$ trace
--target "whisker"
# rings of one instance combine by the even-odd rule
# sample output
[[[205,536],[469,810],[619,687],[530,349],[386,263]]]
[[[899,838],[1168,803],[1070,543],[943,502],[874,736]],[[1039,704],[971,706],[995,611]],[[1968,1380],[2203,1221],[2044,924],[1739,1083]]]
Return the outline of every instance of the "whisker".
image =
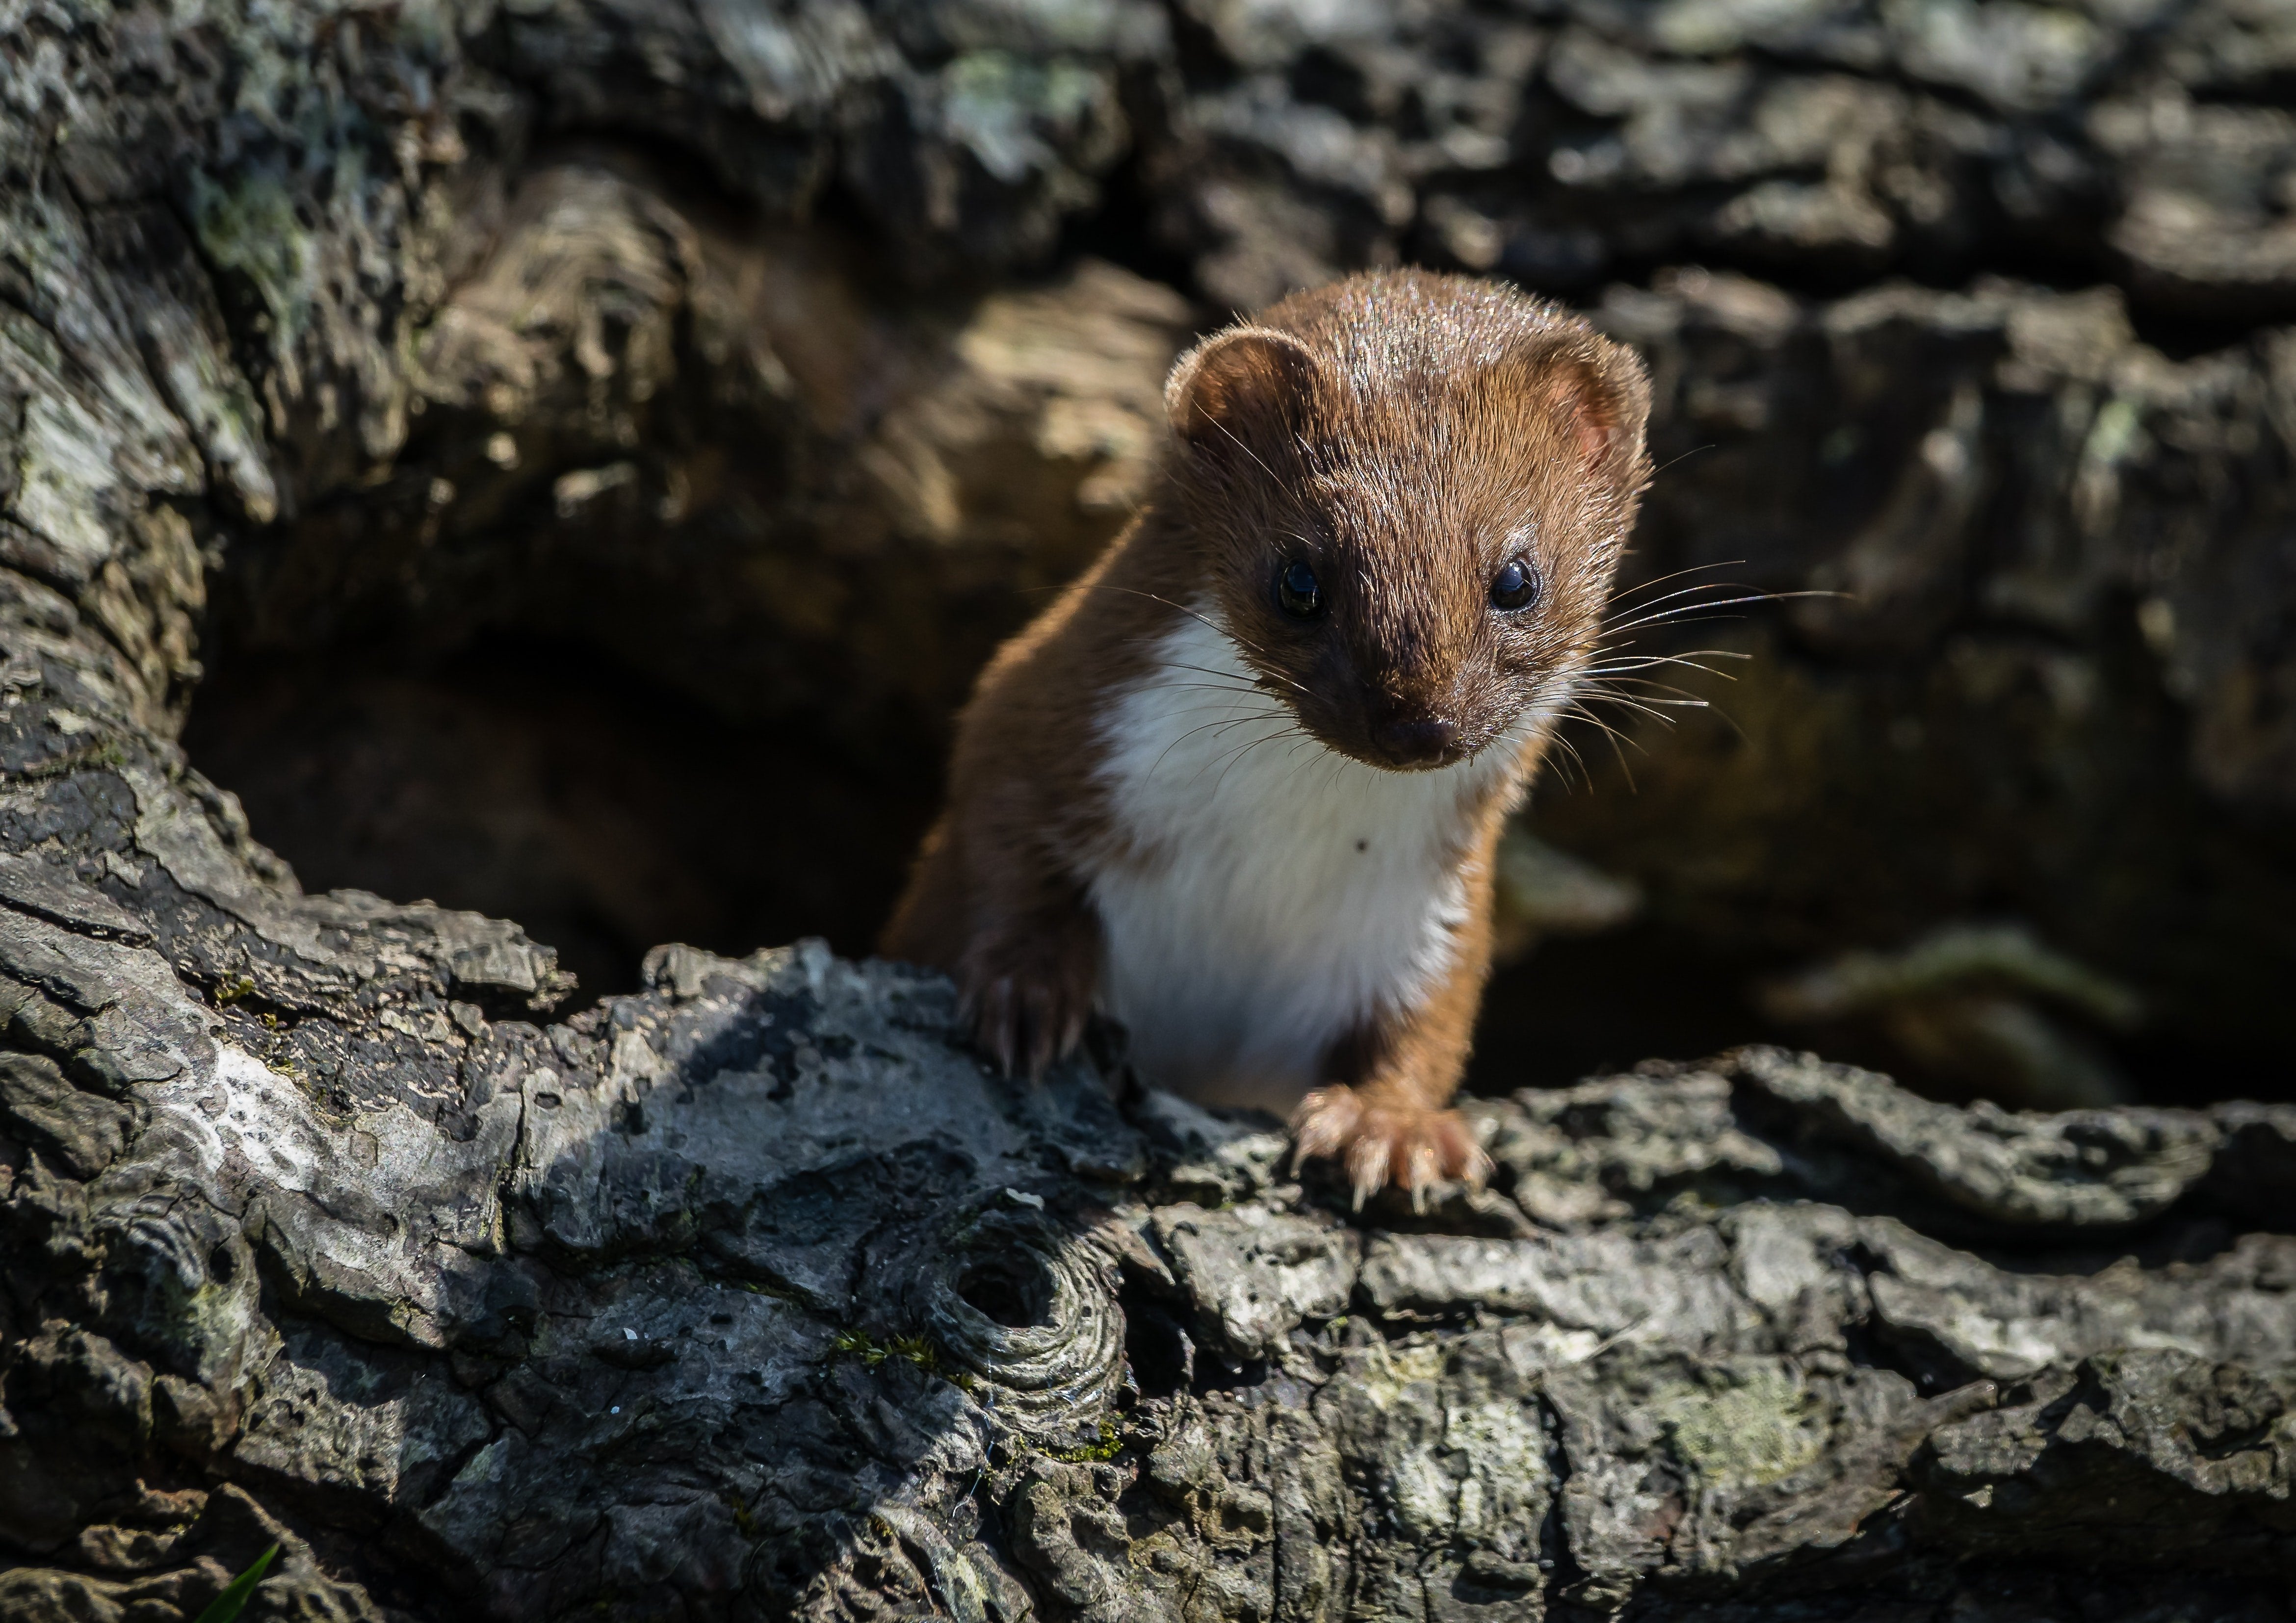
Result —
[[[1155,691],[1207,691],[1229,694],[1238,698],[1265,698],[1268,695],[1264,690],[1231,683],[1198,681],[1168,681],[1144,684],[1144,688]]]
[[[1247,682],[1253,691],[1263,693],[1272,692],[1272,686],[1263,679],[1256,676],[1247,678],[1210,668],[1198,666],[1181,661],[1169,661],[1165,664],[1164,668],[1188,671],[1242,683]]]
[[[1252,750],[1263,744],[1273,742],[1292,730],[1288,725],[1276,732],[1248,742],[1240,750],[1232,753],[1215,784],[1211,795],[1216,799],[1224,784],[1226,777],[1237,763]]]
[[[1562,713],[1577,718],[1601,730],[1611,737],[1615,744],[1623,742],[1647,755],[1649,750],[1640,742],[1587,710],[1574,700]]]
[[[1155,668],[1159,670],[1182,671],[1207,676],[1227,684],[1235,692],[1258,697],[1281,696],[1274,682],[1253,674],[1245,674],[1195,665],[1184,661],[1162,661]],[[1152,639],[1132,639],[1130,645],[1136,645]]]
[[[1087,590],[1117,592],[1136,596],[1165,606],[1187,616],[1243,652],[1259,653],[1264,658],[1270,657],[1267,651],[1195,610],[1158,594],[1105,582],[1092,582],[1086,586]],[[1309,691],[1296,680],[1278,675],[1275,679],[1282,681],[1304,695]],[[1066,586],[1044,589],[1066,590]]]
[[[1678,666],[1724,680],[1735,682],[1737,678],[1733,673],[1699,663],[1701,658],[1751,659],[1751,655],[1721,650],[1700,650],[1685,655],[1657,655],[1636,654],[1632,657],[1583,668],[1578,674],[1583,676],[1603,678],[1628,675],[1664,666]]]
[[[1600,676],[1584,680],[1578,691],[1607,692],[1611,691],[1631,692],[1637,697],[1656,701],[1653,694],[1669,694],[1674,696],[1669,702],[1704,705],[1708,701],[1693,690],[1649,677],[1628,674]]]
[[[1628,739],[1615,729],[1574,703],[1564,709],[1563,714],[1576,717],[1596,727],[1606,734],[1622,772],[1628,782],[1630,791],[1638,793],[1638,788],[1621,746],[1621,742],[1633,742],[1638,750],[1642,748],[1638,742]]]
[[[1229,717],[1197,725],[1185,731],[1172,740],[1152,765],[1148,776],[1152,776],[1171,752],[1188,739],[1199,733],[1217,728],[1224,730],[1254,721],[1267,721],[1279,718],[1264,712]]]
[[[1710,443],[1691,447],[1652,471],[1651,480],[1653,485],[1660,476],[1693,456],[1715,448],[1715,444]]]
[[[1601,699],[1606,701],[1624,701],[1674,709],[1712,709],[1710,701],[1695,696],[1661,697],[1653,693],[1619,689],[1605,684],[1591,684],[1578,689],[1580,696]]]
[[[1747,733],[1727,711],[1706,700],[1689,695],[1669,699],[1646,694],[1626,695],[1610,688],[1606,681],[1588,684],[1578,692],[1587,701],[1620,704],[1639,709],[1670,726],[1677,725],[1677,717],[1655,715],[1648,707],[1705,709],[1725,724],[1742,742],[1751,742]],[[1664,692],[1680,694],[1685,691],[1665,684],[1648,684]],[[1646,679],[1628,677],[1620,679],[1645,684]]]
[[[1688,575],[1716,570],[1743,567],[1747,561],[1741,559],[1685,568],[1644,581],[1617,594],[1612,599],[1613,605],[1622,604],[1642,593],[1656,586]]]
[[[1692,602],[1618,625],[1605,625],[1603,630],[1610,635],[1619,635],[1660,624],[1695,623],[1700,619],[1738,619],[1745,617],[1717,615],[1710,611],[1767,600],[1759,594]]]
[[[1619,680],[1645,680],[1636,674],[1662,664],[1677,664],[1721,681],[1734,683],[1739,678],[1732,673],[1686,660],[1677,661],[1651,661],[1595,670],[1582,671],[1578,676],[1581,680],[1601,682]]]
[[[1605,625],[1618,618],[1619,613],[1648,611],[1660,604],[1702,592],[1738,592],[1759,594],[1761,589],[1744,583],[1721,582],[1702,582],[1648,600],[1638,604],[1628,605],[1628,600],[1633,594],[1622,594],[1612,600],[1611,607],[1619,612],[1605,616]],[[1662,584],[1656,580],[1650,585]]]
[[[1653,720],[1670,728],[1678,725],[1677,719],[1651,707],[1648,703],[1620,694],[1594,691],[1582,695],[1585,701],[1616,704],[1648,716]]]
[[[1567,754],[1578,771],[1586,789],[1591,793],[1593,787],[1591,775],[1587,773],[1584,760],[1573,743],[1558,729],[1548,734],[1548,742]],[[1569,780],[1566,775],[1565,783],[1568,787]]]
[[[1623,643],[1598,645],[1589,651],[1589,658],[1608,654],[1630,655],[1633,659],[1659,662],[1677,660],[1687,658],[1712,657],[1750,661],[1755,656],[1748,651],[1719,648],[1703,648],[1661,653],[1636,650],[1632,640]]]
[[[1625,693],[1612,693],[1600,686],[1587,686],[1581,691],[1585,698],[1596,705],[1625,705],[1669,726],[1677,725],[1675,717],[1660,717],[1649,709],[1652,705],[1664,705],[1671,709],[1702,709],[1714,717],[1746,744],[1751,744],[1751,738],[1729,712],[1702,698],[1652,698],[1645,693],[1630,698]]]
[[[1620,683],[1628,684],[1637,689],[1647,689],[1652,693],[1675,694],[1675,699],[1662,701],[1652,697],[1650,702],[1664,702],[1706,707],[1710,701],[1697,696],[1689,689],[1637,676],[1623,675],[1599,678],[1590,684],[1590,691],[1606,691]],[[1647,698],[1651,695],[1646,693],[1641,695]]]
[[[1627,695],[1599,688],[1585,689],[1585,695],[1590,702],[1620,703],[1640,707],[1709,709],[1716,708],[1708,701],[1692,698],[1660,698],[1649,695]],[[1663,718],[1671,725],[1673,718]]]
[[[1284,752],[1283,758],[1288,768],[1283,785],[1287,791],[1292,789],[1303,770],[1315,763],[1316,756],[1310,753],[1303,763],[1300,758],[1302,749],[1318,744],[1320,741],[1296,726],[1293,730],[1297,735]]]
[[[1259,653],[1263,658],[1269,657],[1267,651],[1198,611],[1154,593],[1103,583],[1095,583],[1094,588],[1122,592],[1160,603],[1188,616],[1243,652]],[[1277,674],[1275,679],[1282,681],[1304,695],[1309,692],[1304,685],[1291,678]]]
[[[1249,747],[1252,744],[1279,736],[1288,730],[1288,725],[1277,727],[1274,732],[1263,735],[1260,739],[1246,741],[1245,744],[1234,750],[1201,767],[1197,775],[1199,779],[1203,772],[1210,770],[1211,766],[1220,764],[1221,761],[1233,759],[1238,750]]]
[[[1604,624],[1606,632],[1615,634],[1659,624],[1692,623],[1701,618],[1741,619],[1736,616],[1704,616],[1702,611],[1752,603],[1779,602],[1814,597],[1846,597],[1849,594],[1833,590],[1809,589],[1781,592],[1754,590],[1737,597],[1703,600],[1686,603],[1620,625]],[[1713,583],[1712,590],[1741,589],[1721,583]],[[1637,605],[1638,610],[1652,605]]]
[[[1694,708],[1705,709],[1726,726],[1742,742],[1751,742],[1750,736],[1726,709],[1702,700],[1689,699],[1661,699],[1641,695],[1638,701],[1630,701],[1620,694],[1590,690],[1587,697],[1597,702],[1635,704],[1638,709],[1642,706],[1660,706],[1674,708]],[[1675,725],[1676,717],[1658,717],[1671,725]]]

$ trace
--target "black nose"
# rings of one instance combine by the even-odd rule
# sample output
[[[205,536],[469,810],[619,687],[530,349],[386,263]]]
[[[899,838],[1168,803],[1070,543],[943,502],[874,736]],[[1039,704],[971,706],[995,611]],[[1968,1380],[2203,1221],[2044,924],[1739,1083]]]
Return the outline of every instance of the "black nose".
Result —
[[[1403,766],[1431,765],[1445,759],[1452,751],[1459,740],[1457,725],[1447,718],[1421,716],[1391,716],[1374,724],[1373,739],[1381,751],[1393,764]]]

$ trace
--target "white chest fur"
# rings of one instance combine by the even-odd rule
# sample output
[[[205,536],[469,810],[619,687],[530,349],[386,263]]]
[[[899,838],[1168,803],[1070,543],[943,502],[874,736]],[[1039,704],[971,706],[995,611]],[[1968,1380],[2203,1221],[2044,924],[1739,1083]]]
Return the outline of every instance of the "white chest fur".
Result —
[[[1090,877],[1107,945],[1102,1000],[1131,1030],[1135,1060],[1145,1078],[1201,1100],[1287,1111],[1316,1079],[1314,1069],[1327,1045],[1374,1011],[1404,1012],[1417,1004],[1450,969],[1453,932],[1466,918],[1459,864],[1482,799],[1515,766],[1516,750],[1499,745],[1457,766],[1436,772],[1389,773],[1332,752],[1304,733],[1283,705],[1261,690],[1226,635],[1192,617],[1166,636],[1150,675],[1117,695],[1102,717],[1103,768],[1119,838]]]

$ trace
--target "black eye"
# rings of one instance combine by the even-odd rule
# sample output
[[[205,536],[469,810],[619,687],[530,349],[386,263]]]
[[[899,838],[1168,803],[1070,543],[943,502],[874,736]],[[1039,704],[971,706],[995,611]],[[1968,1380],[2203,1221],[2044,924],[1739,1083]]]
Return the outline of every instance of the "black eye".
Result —
[[[1276,594],[1279,605],[1287,615],[1302,619],[1315,618],[1322,607],[1320,586],[1313,569],[1305,561],[1293,561],[1285,566],[1277,576]]]
[[[1508,562],[1494,578],[1490,590],[1491,600],[1495,606],[1505,611],[1520,611],[1536,603],[1541,593],[1541,580],[1536,570],[1528,561],[1518,558]]]

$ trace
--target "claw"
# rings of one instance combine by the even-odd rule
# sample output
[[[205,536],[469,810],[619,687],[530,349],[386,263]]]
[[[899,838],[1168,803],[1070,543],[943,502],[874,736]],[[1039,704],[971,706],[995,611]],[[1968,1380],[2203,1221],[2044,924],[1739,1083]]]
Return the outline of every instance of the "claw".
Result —
[[[1001,977],[990,983],[981,998],[981,1012],[978,1028],[980,1042],[997,1064],[1001,1076],[1013,1076],[1015,1050],[1013,987],[1010,977]]]
[[[1387,1147],[1374,1138],[1367,1136],[1357,1141],[1349,1150],[1346,1163],[1350,1175],[1353,1209],[1360,1211],[1368,1199],[1376,1193],[1388,1179]]]
[[[1407,1188],[1414,1213],[1424,1213],[1428,1191],[1439,1176],[1440,1163],[1434,1145],[1423,1142],[1409,1145],[1407,1169],[1400,1181]],[[1398,1155],[1403,1154],[1403,1147],[1398,1145]]]
[[[1030,986],[1022,994],[1021,1016],[1028,1077],[1032,1081],[1039,1079],[1054,1056],[1051,1051],[1057,1029],[1050,993],[1041,987]]]
[[[1424,1211],[1430,1191],[1447,1178],[1479,1186],[1488,1175],[1489,1162],[1456,1111],[1369,1103],[1348,1086],[1333,1086],[1309,1093],[1293,1116],[1293,1168],[1308,1160],[1326,1156],[1338,1157],[1349,1179],[1357,1210],[1390,1182],[1408,1193],[1415,1211]]]
[[[972,1029],[978,1047],[1005,1078],[1022,1075],[1037,1081],[1053,1063],[1074,1050],[1080,1041],[1091,1010],[1089,991],[1045,980],[1025,971],[992,973],[985,970],[973,971],[961,994],[959,1008]]]
[[[1310,1091],[1294,1112],[1292,1123],[1296,1136],[1291,1167],[1295,1172],[1307,1160],[1338,1154],[1353,1137],[1362,1119],[1363,1106],[1352,1089],[1342,1085]]]

